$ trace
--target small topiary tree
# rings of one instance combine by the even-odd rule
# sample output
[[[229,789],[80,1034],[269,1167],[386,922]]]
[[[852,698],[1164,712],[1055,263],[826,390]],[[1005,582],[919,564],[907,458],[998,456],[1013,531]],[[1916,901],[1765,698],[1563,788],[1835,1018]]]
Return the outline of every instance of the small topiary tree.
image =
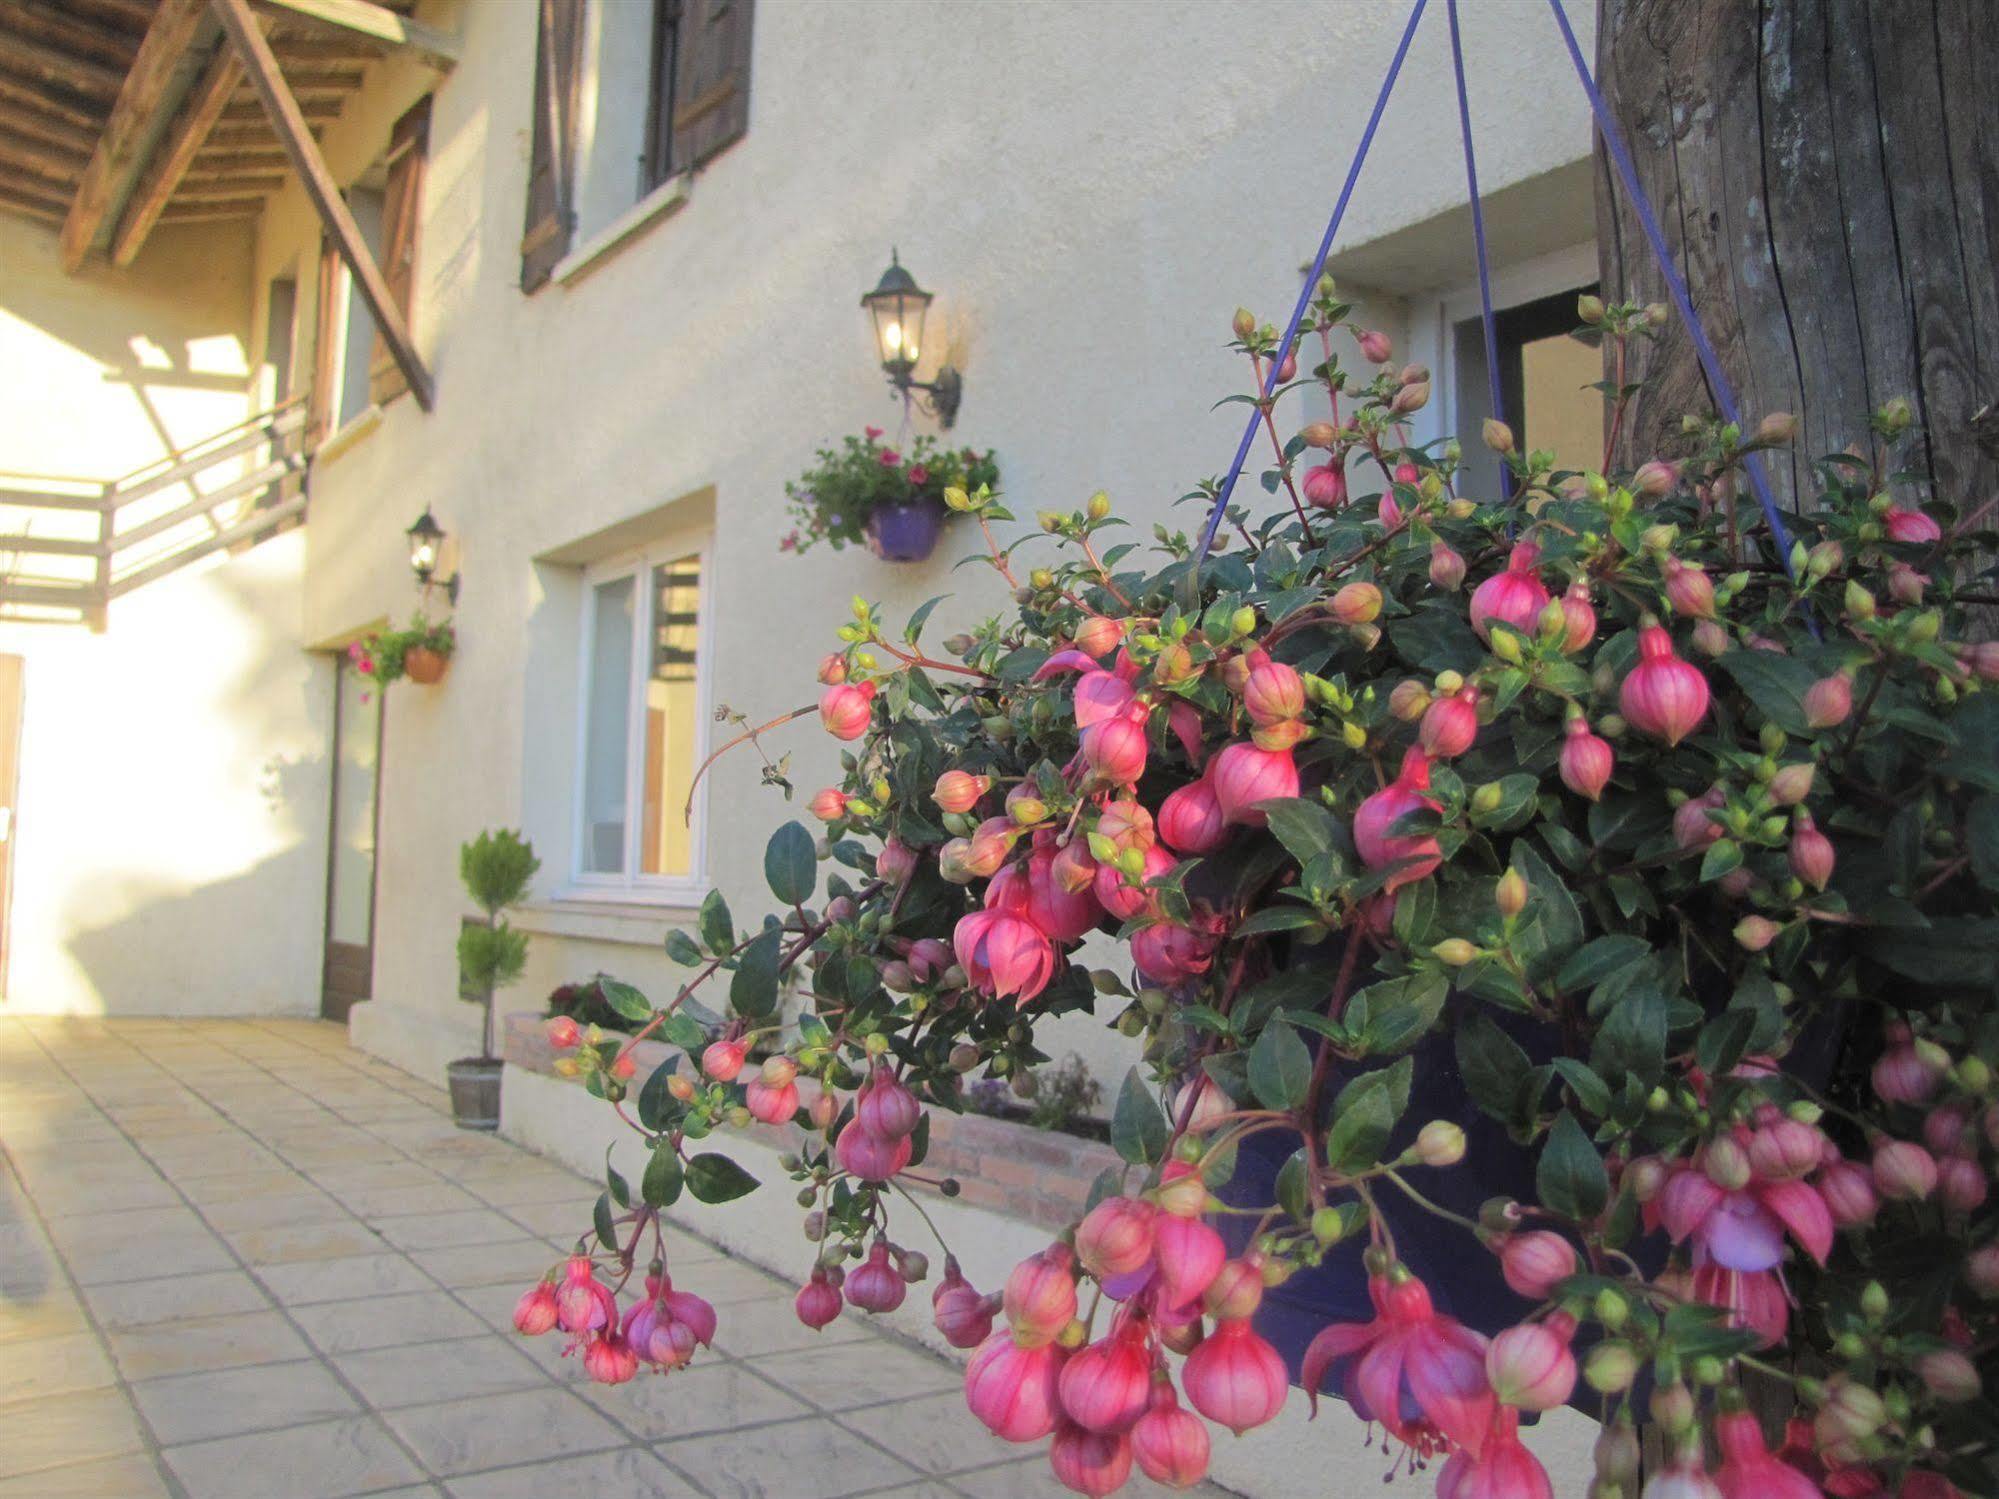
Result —
[[[528,936],[507,924],[501,912],[523,900],[540,865],[531,844],[514,831],[502,829],[483,833],[460,847],[460,875],[467,892],[486,916],[483,925],[465,925],[460,932],[457,950],[464,994],[477,994],[484,1008],[481,1058],[493,1059],[493,997],[496,990],[517,981],[525,969]]]

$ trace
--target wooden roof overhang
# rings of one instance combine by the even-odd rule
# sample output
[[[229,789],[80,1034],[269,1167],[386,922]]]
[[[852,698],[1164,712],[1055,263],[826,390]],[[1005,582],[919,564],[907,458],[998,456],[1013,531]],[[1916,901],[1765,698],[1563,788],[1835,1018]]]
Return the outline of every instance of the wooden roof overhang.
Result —
[[[455,61],[455,39],[411,19],[416,0],[237,0],[0,0],[0,210],[57,225],[63,266],[73,272],[95,255],[128,267],[157,224],[255,218],[292,170],[298,174],[422,406],[430,405],[430,384],[379,271],[318,151],[317,136],[361,86],[367,65],[403,47],[442,67]]]

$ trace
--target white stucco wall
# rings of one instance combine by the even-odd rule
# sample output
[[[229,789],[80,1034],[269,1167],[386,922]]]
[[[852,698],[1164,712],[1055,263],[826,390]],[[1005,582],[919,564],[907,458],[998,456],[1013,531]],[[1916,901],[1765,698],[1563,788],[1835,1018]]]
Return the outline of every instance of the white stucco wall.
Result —
[[[325,865],[325,747],[331,683],[299,646],[306,537],[297,531],[236,556],[219,555],[114,602],[105,634],[71,624],[0,624],[0,652],[24,658],[24,705],[18,802],[11,843],[14,868],[5,1011],[97,1013],[304,1013],[316,1009]],[[102,480],[117,477],[232,425],[247,414],[251,239],[244,225],[159,230],[130,272],[61,273],[52,229],[0,214],[0,464],[9,484],[33,488],[36,474]],[[0,510],[0,531],[69,535],[79,521],[94,535],[95,517],[50,517]]]

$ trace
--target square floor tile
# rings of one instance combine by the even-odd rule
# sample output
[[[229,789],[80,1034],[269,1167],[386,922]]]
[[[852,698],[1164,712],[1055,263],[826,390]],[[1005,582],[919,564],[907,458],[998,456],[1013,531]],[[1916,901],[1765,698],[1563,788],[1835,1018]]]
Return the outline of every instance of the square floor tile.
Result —
[[[312,1260],[257,1267],[256,1275],[282,1303],[298,1306],[368,1297],[436,1290],[435,1284],[404,1256],[386,1252],[334,1259]]]
[[[439,1292],[365,1298],[297,1307],[292,1311],[299,1325],[324,1353],[335,1355],[392,1346],[474,1336],[486,1330],[470,1312]]]
[[[87,1330],[63,1336],[10,1344],[0,1362],[0,1404],[106,1387],[116,1383],[113,1368],[96,1336]]]
[[[0,1479],[0,1499],[167,1499],[170,1492],[151,1457],[136,1453],[129,1456],[90,1460],[11,1479]]]
[[[82,1286],[231,1269],[236,1265],[223,1243],[199,1226],[171,1234],[110,1237],[74,1248],[64,1256],[67,1267]]]
[[[413,1252],[410,1256],[424,1271],[443,1284],[454,1288],[505,1283],[517,1285],[523,1289],[549,1271],[562,1257],[545,1241],[522,1238],[495,1243]]]
[[[357,1412],[359,1406],[321,1363],[314,1360],[184,1375],[138,1382],[131,1387],[134,1400],[162,1446],[294,1425]]]
[[[201,1215],[213,1229],[226,1232],[260,1228],[336,1222],[352,1216],[340,1202],[298,1180],[293,1190],[203,1205]]]
[[[709,1361],[705,1353],[686,1369],[661,1377],[642,1371],[638,1379],[618,1386],[577,1385],[578,1393],[615,1421],[649,1442],[691,1436],[711,1431],[734,1430],[811,1415],[809,1407],[791,1395],[774,1387],[741,1365],[722,1361]]]
[[[114,1388],[15,1403],[0,1408],[0,1476],[14,1477],[85,1460],[142,1451],[144,1443],[130,1403]]]
[[[253,1266],[345,1257],[381,1251],[385,1246],[381,1238],[356,1220],[269,1226],[228,1232],[225,1236],[238,1253]]]
[[[0,1292],[0,1346],[87,1332],[88,1326],[80,1305],[65,1289],[45,1284],[37,1293],[19,1297]]]
[[[433,1473],[449,1476],[626,1444],[629,1438],[573,1394],[551,1386],[547,1388],[397,1409],[383,1416]]]
[[[403,1250],[433,1250],[494,1243],[521,1238],[521,1230],[516,1224],[492,1209],[481,1208],[472,1210],[371,1218],[371,1226],[388,1242]]]
[[[515,1389],[539,1387],[547,1383],[548,1374],[506,1338],[485,1336],[388,1348],[340,1356],[333,1362],[371,1405],[381,1409],[464,1398]]]
[[[702,1493],[671,1470],[661,1459],[642,1448],[624,1448],[452,1479],[447,1488],[453,1499],[547,1499],[551,1495],[579,1493],[598,1499],[692,1499]]]
[[[841,1424],[893,1450],[906,1461],[936,1476],[1011,1460],[1018,1455],[1018,1447],[991,1435],[977,1420],[969,1418],[962,1391],[956,1391],[915,1399],[894,1401],[841,1415]],[[865,1372],[855,1376],[864,1382]]]
[[[109,1331],[154,1324],[269,1309],[269,1299],[248,1275],[236,1269],[165,1278],[130,1281],[85,1288],[84,1297],[97,1321]]]
[[[700,1474],[702,1483],[719,1499],[764,1499],[768,1496],[810,1493],[817,1499],[835,1499],[920,1478],[913,1469],[827,1419],[815,1418],[758,1428],[752,1441],[728,1432],[661,1444],[655,1449],[679,1470]]]
[[[163,1457],[192,1499],[330,1499],[423,1480],[424,1475],[375,1417],[352,1417],[323,1423],[166,1448]]]
[[[718,1312],[717,1344],[731,1356],[742,1357],[772,1354],[795,1355],[840,1343],[851,1343],[873,1335],[856,1319],[843,1317],[817,1332],[799,1322],[787,1297],[783,1302],[745,1302]]]
[[[114,1359],[128,1379],[138,1380],[182,1373],[308,1358],[312,1350],[277,1311],[264,1311],[214,1317],[106,1332]]]
[[[393,1217],[473,1210],[484,1206],[478,1199],[456,1187],[440,1182],[434,1184],[396,1185],[342,1189],[336,1198],[355,1214],[371,1222]]]

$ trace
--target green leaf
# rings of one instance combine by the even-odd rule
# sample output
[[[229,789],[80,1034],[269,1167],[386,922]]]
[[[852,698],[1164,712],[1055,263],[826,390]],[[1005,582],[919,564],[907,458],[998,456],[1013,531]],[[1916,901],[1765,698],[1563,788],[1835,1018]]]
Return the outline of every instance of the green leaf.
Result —
[[[671,1144],[663,1141],[656,1146],[643,1174],[641,1188],[643,1199],[647,1204],[656,1207],[670,1206],[679,1198],[683,1186],[684,1172],[676,1152]]]
[[[650,1020],[654,1009],[644,994],[632,985],[608,977],[598,980],[600,990],[606,1001],[622,1018],[641,1023]]]
[[[607,1146],[605,1172],[608,1193],[620,1208],[630,1208],[630,1195],[628,1183],[610,1162],[610,1148]]]
[[[1540,916],[1536,930],[1543,949],[1526,963],[1529,981],[1539,983],[1555,971],[1583,941],[1584,925],[1573,895],[1538,851],[1523,840],[1513,844],[1512,862],[1530,886],[1530,909]]]
[[[1542,1204],[1563,1217],[1580,1222],[1590,1220],[1602,1211],[1608,1201],[1609,1181],[1603,1158],[1571,1113],[1565,1109],[1556,1121],[1542,1149],[1536,1173],[1537,1194]]]
[[[1305,1150],[1299,1149],[1290,1156],[1279,1170],[1275,1183],[1275,1200],[1293,1219],[1302,1222],[1309,1220],[1311,1211],[1308,1180],[1308,1162]]]
[[[935,607],[949,595],[940,595],[932,597],[917,607],[910,616],[905,628],[904,637],[907,643],[914,645],[919,642],[922,630]]]
[[[776,1005],[778,990],[778,969],[782,932],[773,926],[762,933],[743,950],[731,982],[730,1003],[737,1013],[748,1019],[759,1019],[771,1013]]]
[[[1107,1167],[1096,1175],[1091,1185],[1084,1209],[1085,1214],[1107,1198],[1121,1193],[1123,1182],[1123,1172],[1121,1168]]]
[[[1590,1060],[1593,1070],[1607,1078],[1636,1077],[1648,1088],[1657,1082],[1663,1070],[1668,1031],[1667,1006],[1664,995],[1648,979],[1643,986],[1631,989],[1610,1009],[1597,1036]]]
[[[1573,1058],[1557,1057],[1552,1064],[1556,1071],[1571,1087],[1584,1110],[1599,1117],[1606,1116],[1611,1110],[1612,1096],[1608,1085],[1589,1067]]]
[[[681,1112],[682,1106],[672,1097],[668,1085],[676,1069],[670,1064],[663,1064],[653,1069],[640,1091],[636,1106],[640,1125],[649,1130],[661,1130]]]
[[[697,1155],[686,1163],[685,1176],[687,1190],[699,1201],[710,1204],[717,1204],[740,1198],[759,1186],[758,1180],[727,1156],[711,1152]]]
[[[676,1010],[668,1013],[662,1024],[660,1035],[667,1042],[693,1055],[704,1049],[708,1039],[708,1030],[689,1015]]]
[[[1163,1156],[1169,1133],[1168,1123],[1151,1090],[1135,1067],[1128,1070],[1115,1103],[1111,1126],[1111,1143],[1121,1158],[1135,1165],[1152,1165]]]
[[[1491,1116],[1509,1124],[1514,1118],[1520,1092],[1533,1066],[1525,1051],[1484,1012],[1474,1012],[1456,1029],[1455,1048],[1460,1073],[1472,1098]]]
[[[1633,962],[1649,957],[1652,947],[1644,939],[1631,935],[1614,935],[1594,939],[1572,954],[1560,967],[1555,978],[1556,989],[1564,993],[1578,993],[1592,988],[1611,974]]]
[[[712,953],[719,956],[728,953],[735,945],[734,931],[729,909],[721,891],[712,889],[704,899],[700,908],[698,922],[702,940]]]
[[[1291,1027],[1279,1021],[1273,1021],[1264,1028],[1249,1052],[1248,1065],[1251,1086],[1257,1098],[1267,1109],[1292,1110],[1303,1102],[1309,1087],[1312,1063],[1308,1048]]]
[[[1323,921],[1314,910],[1300,906],[1285,905],[1266,907],[1254,913],[1234,930],[1237,937],[1259,934],[1323,927]]]
[[[1734,650],[1722,655],[1715,663],[1728,673],[1764,714],[1788,734],[1807,735],[1818,733],[1807,726],[1802,699],[1817,678],[1812,668],[1796,658],[1760,650]]]
[[[669,931],[665,940],[666,951],[670,960],[683,967],[699,967],[705,963],[706,959],[699,945],[683,930],[676,928]]]
[[[1319,854],[1342,852],[1347,844],[1346,834],[1330,811],[1317,801],[1300,797],[1275,799],[1258,804],[1267,817],[1269,829],[1287,851],[1303,865]]]
[[[614,1212],[611,1198],[608,1192],[599,1194],[593,1208],[593,1223],[596,1236],[603,1249],[614,1252],[618,1249]]]
[[[1327,1139],[1328,1166],[1337,1173],[1354,1174],[1378,1164],[1398,1115],[1383,1073],[1365,1074],[1365,1086],[1350,1085],[1345,1092]],[[1378,1078],[1384,1079],[1379,1082],[1366,1081]]]
[[[1719,1078],[1733,1068],[1743,1055],[1757,1022],[1757,1015],[1751,1010],[1730,1008],[1715,1016],[1702,1027],[1696,1043],[1696,1061],[1710,1079]]]
[[[1431,971],[1379,982],[1358,992],[1350,1003],[1365,1001],[1367,1019],[1360,1035],[1360,1045],[1369,1056],[1394,1056],[1408,1049],[1429,1032],[1444,1007],[1450,986],[1442,973]]]
[[[794,821],[785,823],[773,833],[766,847],[764,865],[767,882],[775,897],[784,905],[801,905],[811,898],[817,883],[817,864],[813,836],[800,824]]]
[[[1713,883],[1740,868],[1745,860],[1740,844],[1731,838],[1724,837],[1717,840],[1709,846],[1703,857],[1699,875],[1701,883]]]

